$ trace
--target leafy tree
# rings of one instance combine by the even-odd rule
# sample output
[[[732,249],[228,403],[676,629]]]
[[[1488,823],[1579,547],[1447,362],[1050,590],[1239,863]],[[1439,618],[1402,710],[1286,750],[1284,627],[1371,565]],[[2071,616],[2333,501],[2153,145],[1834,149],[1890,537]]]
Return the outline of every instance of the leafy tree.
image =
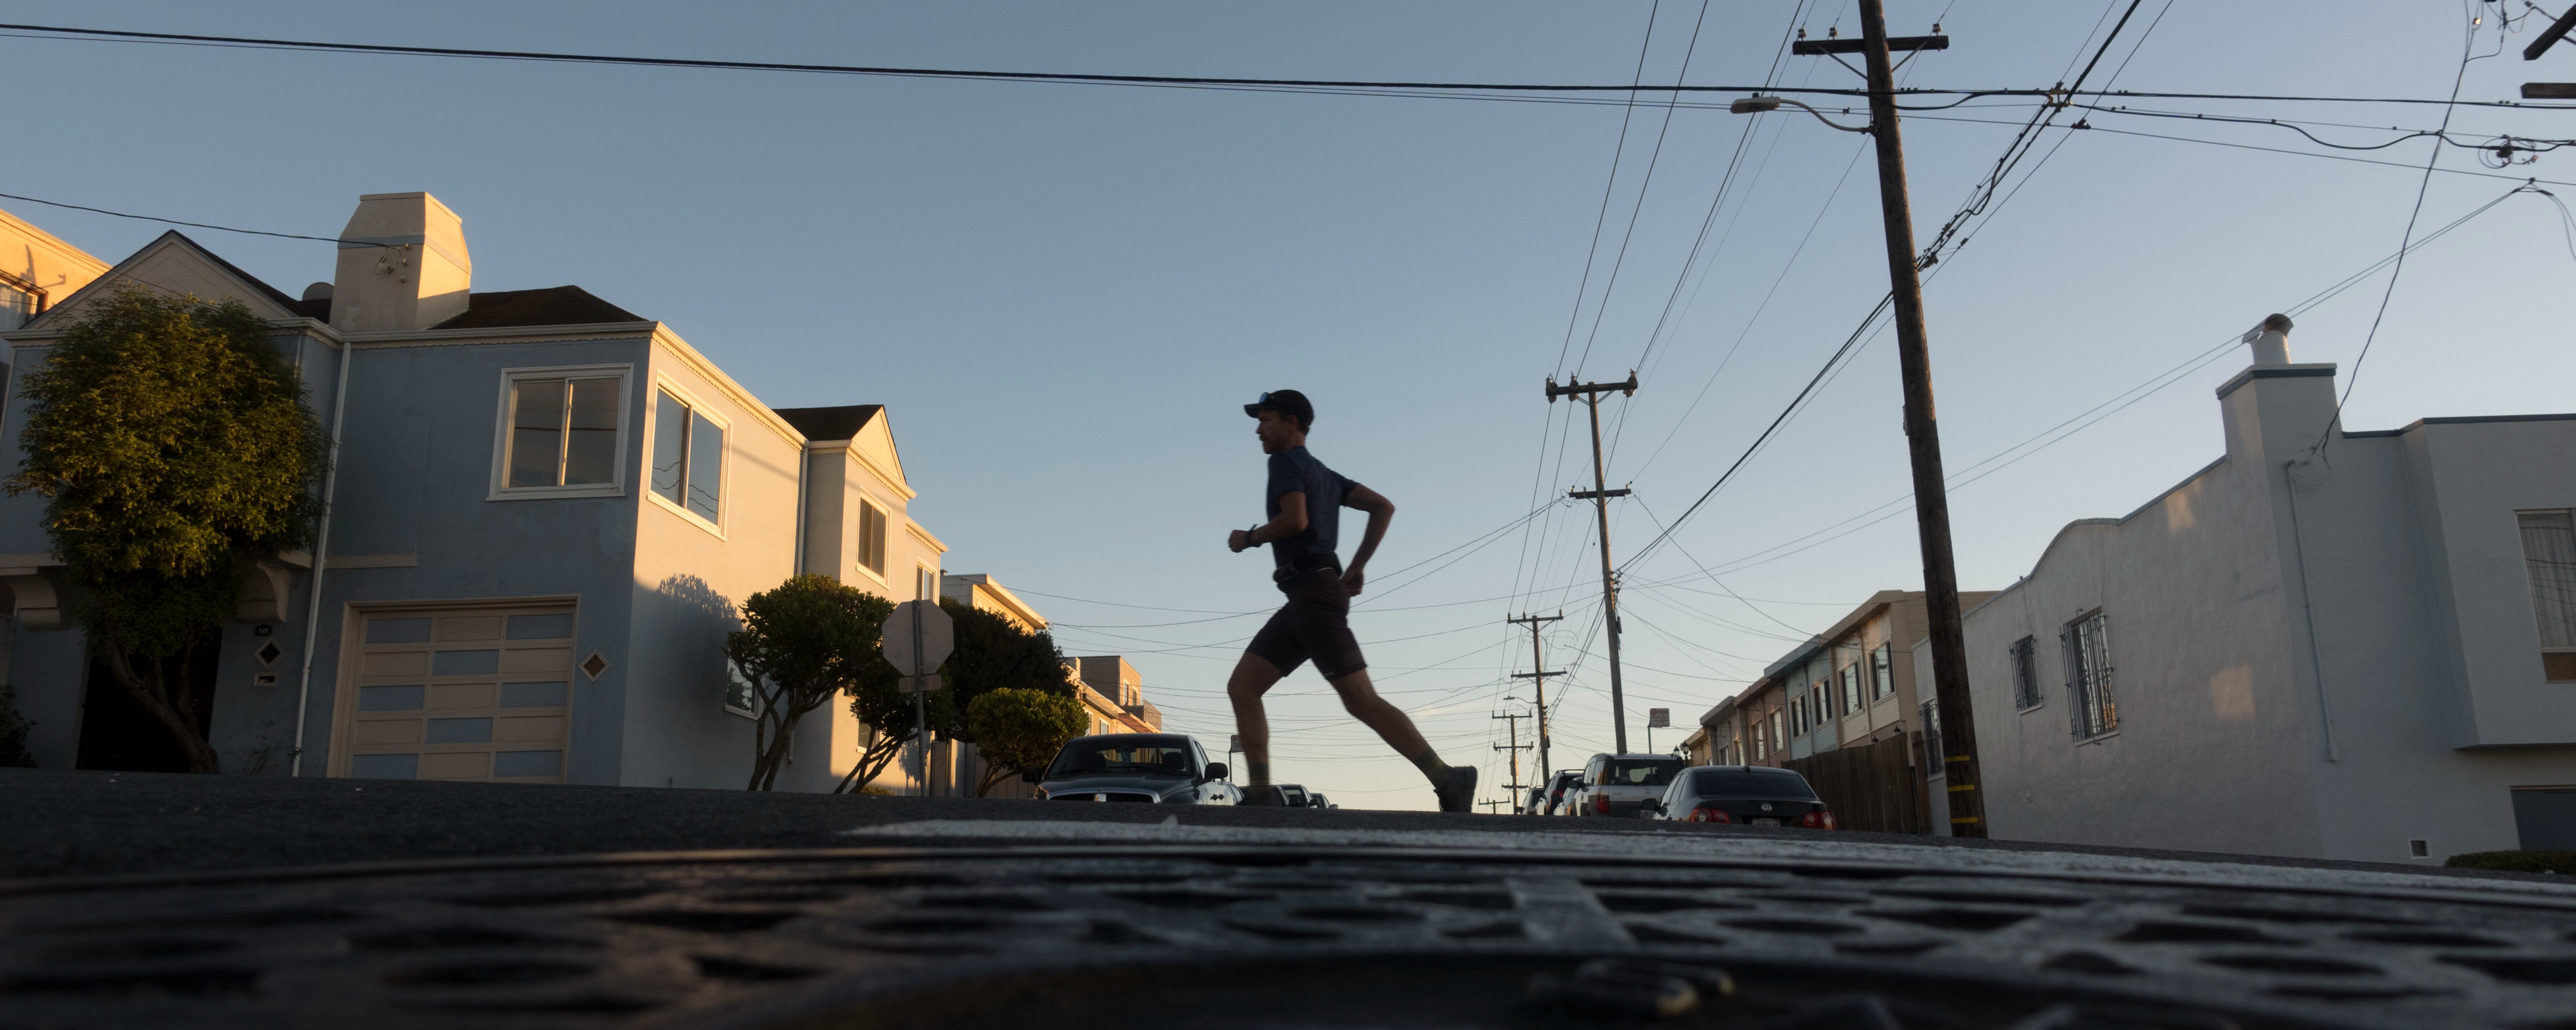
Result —
[[[36,767],[37,763],[27,747],[32,722],[24,718],[15,708],[15,687],[0,682],[0,767]]]
[[[724,653],[751,685],[758,699],[759,717],[755,729],[755,762],[747,790],[773,790],[800,720],[841,693],[864,693],[879,686],[891,692],[895,671],[883,659],[879,647],[882,626],[894,609],[891,603],[822,575],[799,575],[773,589],[752,595],[743,605],[743,629],[728,633]]]
[[[930,731],[952,739],[975,742],[979,739],[969,717],[974,700],[993,689],[1020,689],[1073,697],[1058,650],[1047,632],[1030,633],[999,615],[949,600],[940,603],[953,622],[954,649],[941,670],[943,687],[921,699]],[[876,732],[839,791],[848,792],[868,784],[892,764],[914,737],[914,697],[899,692],[891,678],[881,687],[870,686],[855,692],[850,705],[853,715]]]
[[[11,496],[32,492],[48,498],[44,526],[74,592],[74,610],[90,647],[125,691],[175,739],[193,772],[219,769],[188,671],[196,651],[216,645],[221,627],[235,616],[248,562],[308,545],[322,506],[315,489],[327,464],[327,436],[307,404],[304,389],[267,325],[241,302],[165,296],[122,283],[101,296],[24,379],[28,410],[20,468],[3,483]]]
[[[975,792],[977,797],[985,797],[991,788],[1005,778],[1049,763],[1067,743],[1088,729],[1088,715],[1080,701],[1063,694],[1002,687],[985,693],[970,702],[967,722],[976,735],[977,745],[989,768]]]

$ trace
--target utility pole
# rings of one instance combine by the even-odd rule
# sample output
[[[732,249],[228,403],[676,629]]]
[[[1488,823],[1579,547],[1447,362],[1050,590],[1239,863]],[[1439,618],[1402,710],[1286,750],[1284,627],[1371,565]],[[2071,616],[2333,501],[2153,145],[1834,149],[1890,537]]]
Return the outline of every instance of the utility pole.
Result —
[[[1507,721],[1511,743],[1507,745],[1493,745],[1493,749],[1510,752],[1511,782],[1506,786],[1513,791],[1510,796],[1516,814],[1522,811],[1524,785],[1520,781],[1519,752],[1530,746],[1517,743],[1517,719],[1523,717],[1519,713],[1513,712],[1492,716],[1492,718]]]
[[[1538,770],[1543,779],[1553,776],[1554,770],[1550,760],[1550,737],[1547,726],[1547,709],[1544,688],[1545,678],[1552,675],[1563,675],[1562,671],[1551,671],[1544,668],[1540,630],[1542,624],[1562,620],[1561,614],[1544,617],[1530,615],[1508,619],[1510,623],[1528,625],[1532,636],[1533,652],[1533,672],[1512,674],[1514,678],[1532,679],[1536,687],[1536,715]]]
[[[1939,717],[1953,837],[1987,837],[1976,736],[1967,673],[1943,463],[1938,434],[1916,250],[1882,0],[1859,0],[1868,91],[1878,167],[1904,398],[1904,423],[1909,445]],[[1908,40],[1916,50],[1930,41]]]
[[[1614,724],[1614,746],[1617,753],[1627,753],[1620,648],[1621,625],[1617,613],[1615,579],[1607,514],[1607,499],[1630,494],[1628,489],[1607,490],[1598,409],[1602,394],[1613,391],[1632,396],[1638,385],[1633,369],[1624,383],[1597,382],[1588,384],[1572,380],[1562,388],[1555,384],[1551,375],[1547,380],[1546,395],[1551,404],[1560,396],[1574,396],[1585,402],[1589,409],[1596,485],[1593,491],[1569,491],[1569,497],[1595,500],[1598,520],[1605,620],[1607,628],[1612,713]]]

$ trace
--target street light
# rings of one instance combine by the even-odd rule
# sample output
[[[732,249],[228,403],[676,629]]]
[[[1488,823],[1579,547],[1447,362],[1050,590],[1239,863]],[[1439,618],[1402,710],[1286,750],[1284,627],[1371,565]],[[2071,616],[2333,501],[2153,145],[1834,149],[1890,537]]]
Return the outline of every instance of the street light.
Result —
[[[1771,96],[1754,95],[1739,99],[1730,104],[1729,112],[1737,114],[1750,114],[1775,111],[1785,104],[1805,110],[1829,127],[1849,132],[1867,133],[1872,130],[1866,126],[1857,127],[1843,125],[1828,118],[1812,106],[1797,100]]]

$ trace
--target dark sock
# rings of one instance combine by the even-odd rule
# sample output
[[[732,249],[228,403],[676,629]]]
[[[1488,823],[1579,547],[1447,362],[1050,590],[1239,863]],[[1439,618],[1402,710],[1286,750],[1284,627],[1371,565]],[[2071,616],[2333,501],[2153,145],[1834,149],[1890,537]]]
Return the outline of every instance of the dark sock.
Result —
[[[1265,787],[1271,784],[1271,775],[1269,762],[1251,762],[1247,761],[1245,765],[1247,772],[1247,781],[1246,786],[1255,787]]]
[[[1437,787],[1446,785],[1449,767],[1437,754],[1435,750],[1426,745],[1420,752],[1408,757],[1427,778]]]

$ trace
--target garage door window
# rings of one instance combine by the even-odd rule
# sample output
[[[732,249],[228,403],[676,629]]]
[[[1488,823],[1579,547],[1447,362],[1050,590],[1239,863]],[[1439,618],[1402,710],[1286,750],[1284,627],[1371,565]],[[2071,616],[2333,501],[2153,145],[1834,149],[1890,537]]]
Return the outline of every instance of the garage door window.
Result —
[[[335,741],[343,775],[378,778],[563,782],[572,687],[573,610],[563,606],[525,610],[483,609],[372,614],[364,618],[342,725]]]

